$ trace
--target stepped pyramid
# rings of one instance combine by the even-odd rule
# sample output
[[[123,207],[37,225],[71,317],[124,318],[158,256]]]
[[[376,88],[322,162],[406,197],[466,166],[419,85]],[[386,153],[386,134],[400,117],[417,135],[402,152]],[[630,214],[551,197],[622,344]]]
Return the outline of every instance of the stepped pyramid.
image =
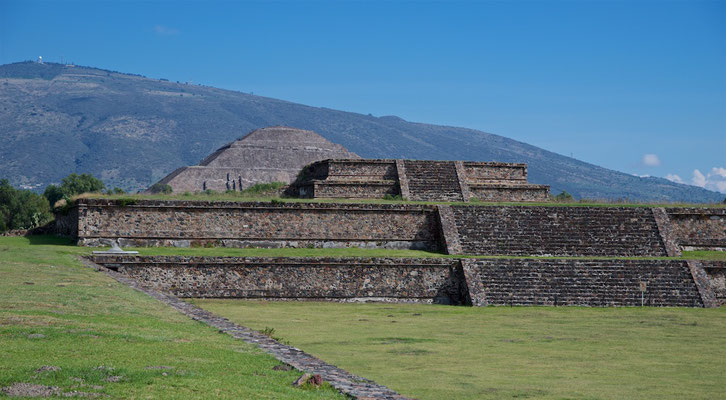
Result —
[[[175,193],[202,191],[208,189],[216,191],[241,190],[257,183],[276,182],[292,183],[303,166],[319,160],[340,158],[351,159],[360,159],[358,155],[349,151],[342,146],[329,141],[315,132],[288,127],[277,126],[258,129],[235,141],[218,149],[195,166],[181,167],[158,182],[170,185]]]

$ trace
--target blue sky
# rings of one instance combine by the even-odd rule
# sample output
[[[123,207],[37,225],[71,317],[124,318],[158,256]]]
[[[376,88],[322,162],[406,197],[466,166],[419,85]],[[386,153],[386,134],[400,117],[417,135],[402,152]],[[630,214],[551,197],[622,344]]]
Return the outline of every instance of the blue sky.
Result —
[[[668,177],[726,192],[726,1],[622,1],[400,2],[41,2],[0,0],[0,64],[32,59],[40,55],[47,61],[67,60],[79,64],[242,91],[313,105],[377,115],[397,115],[407,120],[468,127],[506,136],[589,162],[633,174]]]

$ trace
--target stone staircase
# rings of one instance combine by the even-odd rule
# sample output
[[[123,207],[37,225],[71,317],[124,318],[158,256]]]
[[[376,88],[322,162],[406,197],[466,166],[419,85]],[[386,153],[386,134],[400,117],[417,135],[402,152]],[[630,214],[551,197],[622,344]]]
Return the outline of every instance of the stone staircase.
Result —
[[[482,207],[453,206],[452,208],[463,254],[491,255],[586,256],[667,256],[651,209],[630,207],[524,207],[518,206]]]
[[[460,202],[464,200],[460,186],[454,162],[450,161],[428,161],[404,160],[405,169],[408,180],[410,200],[419,201],[453,201]]]
[[[482,305],[557,305],[610,306],[638,306],[642,304],[648,306],[675,306],[702,307],[703,303],[685,261],[673,260],[554,260],[517,259],[481,260],[467,260],[471,275],[479,279],[483,287],[482,299],[472,299]]]

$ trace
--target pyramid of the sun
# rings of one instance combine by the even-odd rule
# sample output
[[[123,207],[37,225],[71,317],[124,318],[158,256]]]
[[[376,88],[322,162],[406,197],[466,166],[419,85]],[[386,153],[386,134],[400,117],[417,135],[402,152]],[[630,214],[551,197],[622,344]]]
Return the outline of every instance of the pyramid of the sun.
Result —
[[[215,151],[197,165],[179,168],[158,182],[170,185],[174,193],[202,191],[209,189],[214,191],[241,190],[257,183],[274,182],[292,182],[303,166],[319,160],[342,158],[361,158],[340,145],[331,142],[314,132],[288,127],[277,126],[259,129]]]

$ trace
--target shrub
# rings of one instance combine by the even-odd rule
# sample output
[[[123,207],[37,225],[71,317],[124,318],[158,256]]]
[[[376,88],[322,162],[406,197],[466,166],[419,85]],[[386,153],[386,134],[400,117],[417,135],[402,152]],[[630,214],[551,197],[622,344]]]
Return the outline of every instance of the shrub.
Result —
[[[572,195],[567,192],[563,190],[561,193],[553,197],[553,201],[554,200],[558,202],[570,202],[574,201],[574,199]]]
[[[402,196],[400,194],[398,195],[385,194],[383,198],[385,200],[402,200]]]
[[[173,190],[171,186],[167,184],[156,183],[150,187],[149,191],[154,194],[170,194],[174,191]]]
[[[47,199],[42,196],[27,190],[19,190],[11,186],[8,180],[4,179],[0,181],[0,231],[16,229],[30,229],[41,225],[51,220],[50,206]]]
[[[50,205],[54,205],[57,201],[65,198],[68,201],[72,196],[86,193],[95,193],[100,192],[106,187],[102,181],[90,174],[82,174],[80,175],[73,173],[62,179],[60,186],[50,185],[45,189],[44,196],[48,201]]]
[[[116,187],[112,188],[114,189],[110,189],[105,193],[110,194],[126,194],[126,191],[120,188]]]
[[[288,184],[281,182],[271,182],[269,183],[259,183],[251,186],[241,191],[240,194],[244,196],[258,196],[264,194],[276,193]]]

